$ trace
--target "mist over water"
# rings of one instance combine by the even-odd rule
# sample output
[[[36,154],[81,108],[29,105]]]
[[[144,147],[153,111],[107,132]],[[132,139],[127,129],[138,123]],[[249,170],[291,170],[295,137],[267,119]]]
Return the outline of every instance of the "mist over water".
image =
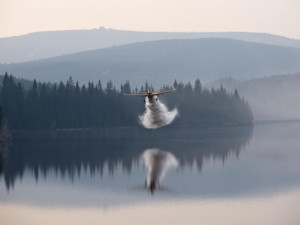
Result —
[[[145,105],[146,111],[140,116],[139,117],[139,121],[141,125],[148,129],[156,129],[170,124],[174,121],[175,117],[179,114],[176,108],[171,111],[168,110],[167,106],[162,103],[161,103],[158,98],[156,102],[154,99],[153,103],[149,102],[148,98],[147,97],[145,101]]]

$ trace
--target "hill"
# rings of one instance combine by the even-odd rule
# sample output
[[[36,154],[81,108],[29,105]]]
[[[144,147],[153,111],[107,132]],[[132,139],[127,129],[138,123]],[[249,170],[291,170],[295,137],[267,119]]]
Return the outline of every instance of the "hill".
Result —
[[[182,40],[168,40],[138,43],[103,49],[89,51],[46,59],[23,63],[11,64],[4,64],[0,65],[0,73],[4,74],[7,71],[18,77],[29,79],[35,78],[41,81],[59,82],[61,80],[66,80],[70,76],[82,83],[86,83],[90,81],[96,82],[100,79],[104,82],[111,80],[118,86],[126,80],[130,80],[138,86],[144,84],[146,80],[158,88],[163,84],[169,84],[176,79],[186,82],[190,80],[194,80],[199,77],[204,82],[206,82],[225,77],[231,77],[239,80],[243,80],[281,73],[291,73],[300,71],[300,48],[296,48],[259,44],[229,39],[211,38],[204,39]]]
[[[58,31],[38,32],[14,37],[0,38],[0,63],[13,63],[22,62],[57,56],[74,53],[82,51],[91,50],[116,46],[138,42],[172,39],[184,39],[207,38],[227,38],[246,41],[266,44],[292,47],[296,47],[300,48],[300,40],[292,39],[280,36],[262,33],[232,32],[215,32],[187,33],[165,32],[141,32],[107,29],[100,27],[99,29],[87,30],[74,30]]]
[[[213,86],[218,87],[221,83],[226,88],[233,91],[236,87],[240,94],[244,96],[248,101],[252,108],[255,120],[300,120],[300,88],[300,73],[296,73],[294,74],[277,75],[255,79],[247,80],[249,81],[239,82],[233,79],[224,79],[214,82]]]

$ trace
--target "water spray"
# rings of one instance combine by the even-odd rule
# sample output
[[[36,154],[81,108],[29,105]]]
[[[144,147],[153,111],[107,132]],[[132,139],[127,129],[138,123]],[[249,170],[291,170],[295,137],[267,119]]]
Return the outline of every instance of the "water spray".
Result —
[[[154,101],[150,102],[148,98],[145,98],[145,106],[146,110],[143,114],[139,116],[139,121],[142,126],[148,129],[156,129],[170,124],[174,121],[175,117],[179,114],[176,108],[171,111],[169,111],[166,105],[160,102],[158,98],[157,97]]]

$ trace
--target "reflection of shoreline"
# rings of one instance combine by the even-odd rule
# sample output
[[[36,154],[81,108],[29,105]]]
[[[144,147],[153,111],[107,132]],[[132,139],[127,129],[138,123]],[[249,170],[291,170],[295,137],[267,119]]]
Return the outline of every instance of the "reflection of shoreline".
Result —
[[[2,122],[2,126],[0,125],[0,174],[2,173],[6,159],[7,159],[9,152],[9,148],[12,140],[12,136],[7,126],[7,124],[5,120],[3,120],[5,121],[0,121],[0,124]]]
[[[102,176],[105,163],[108,167],[109,172],[113,175],[115,166],[121,163],[124,171],[130,172],[133,163],[145,149],[155,147],[168,151],[175,155],[179,159],[181,166],[192,165],[195,161],[200,171],[204,160],[210,158],[219,159],[224,162],[231,153],[239,156],[240,152],[248,143],[252,135],[252,126],[237,126],[235,127],[195,128],[186,129],[182,128],[161,129],[154,132],[137,129],[112,129],[100,132],[96,131],[53,132],[33,133],[23,133],[15,134],[14,142],[11,148],[9,159],[5,166],[1,175],[4,177],[7,188],[13,187],[17,176],[22,178],[25,168],[31,170],[38,182],[40,176],[46,177],[49,170],[52,169],[71,178],[79,174],[81,169],[88,170],[92,174],[98,174]]]

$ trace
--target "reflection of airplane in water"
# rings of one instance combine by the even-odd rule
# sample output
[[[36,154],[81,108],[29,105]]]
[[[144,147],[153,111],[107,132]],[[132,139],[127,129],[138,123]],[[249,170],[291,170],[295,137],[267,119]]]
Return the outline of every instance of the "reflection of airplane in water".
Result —
[[[124,93],[125,96],[140,96],[145,97],[144,101],[146,102],[146,98],[148,98],[149,102],[152,103],[153,103],[153,102],[158,100],[158,97],[156,96],[163,94],[175,91],[177,89],[167,90],[169,91],[156,92],[158,93],[153,92],[153,90],[151,86],[149,89],[148,87],[148,92],[144,92],[140,94],[126,94]]]
[[[156,189],[163,191],[167,190],[166,188],[162,188],[160,185],[160,181],[164,176],[166,173],[170,168],[174,168],[178,166],[178,161],[173,154],[172,154],[168,152],[164,152],[157,149],[148,149],[142,154],[141,159],[142,163],[144,164],[148,171],[147,172],[147,178],[145,182],[145,187],[153,194]]]

